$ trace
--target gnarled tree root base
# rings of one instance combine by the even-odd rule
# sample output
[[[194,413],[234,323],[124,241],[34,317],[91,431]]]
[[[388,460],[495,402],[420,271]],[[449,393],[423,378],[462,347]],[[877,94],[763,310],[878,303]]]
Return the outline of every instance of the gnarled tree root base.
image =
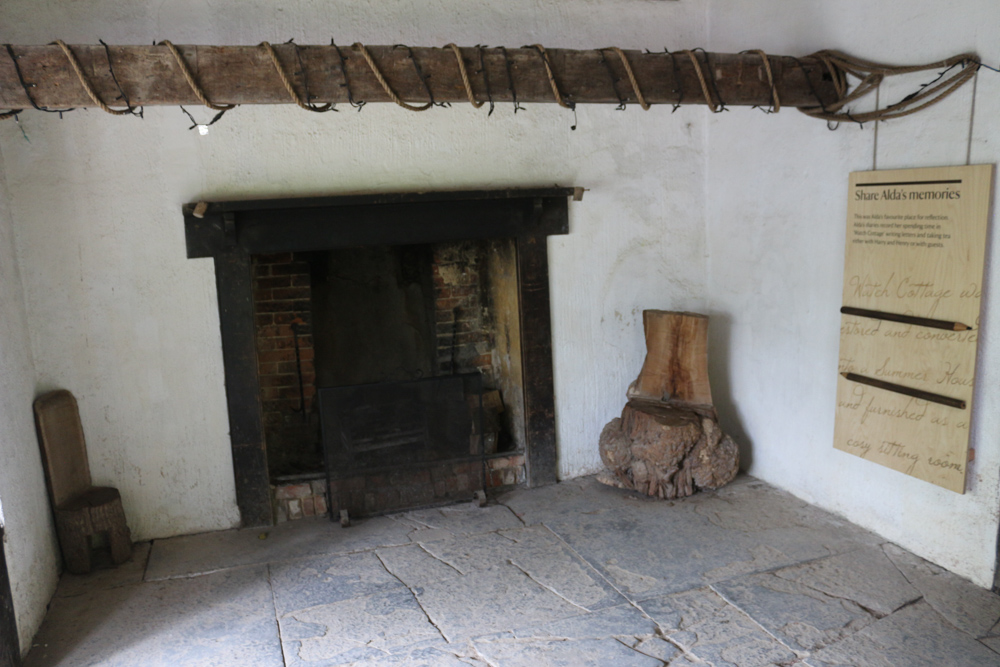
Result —
[[[730,482],[738,472],[739,460],[738,448],[731,438],[721,431],[713,411],[697,410],[659,402],[633,399],[624,406],[621,418],[615,418],[604,427],[599,440],[600,455],[607,470],[597,478],[600,482],[665,499],[686,497],[702,489],[716,489]]]

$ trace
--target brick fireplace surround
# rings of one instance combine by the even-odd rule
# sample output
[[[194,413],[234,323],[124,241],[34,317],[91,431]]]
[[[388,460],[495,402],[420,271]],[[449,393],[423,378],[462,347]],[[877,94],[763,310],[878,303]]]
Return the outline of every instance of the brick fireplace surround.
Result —
[[[302,317],[297,332],[304,390],[300,392],[287,334],[296,312],[278,302],[301,303],[306,298],[302,279],[290,268],[281,276],[260,268],[275,258],[295,261],[295,253],[379,245],[453,244],[484,239],[512,239],[515,244],[524,412],[524,451],[488,458],[485,471],[452,469],[434,484],[444,488],[493,486],[523,482],[533,487],[557,481],[546,236],[568,233],[567,199],[573,188],[540,189],[379,195],[209,203],[201,217],[195,216],[195,204],[183,206],[189,258],[212,257],[215,263],[231,441],[238,504],[243,526],[270,525],[274,519],[265,442],[265,421],[280,401],[313,401],[312,344],[309,322]],[[322,514],[327,501],[311,481],[279,489],[286,519],[291,514]],[[439,306],[455,306],[470,293],[469,285],[445,285],[438,270],[435,280]],[[467,357],[471,365],[487,370],[492,359]],[[454,353],[456,340],[438,340]],[[262,295],[275,305],[261,310]],[[451,322],[451,336],[460,332]],[[481,474],[484,481],[468,481]]]

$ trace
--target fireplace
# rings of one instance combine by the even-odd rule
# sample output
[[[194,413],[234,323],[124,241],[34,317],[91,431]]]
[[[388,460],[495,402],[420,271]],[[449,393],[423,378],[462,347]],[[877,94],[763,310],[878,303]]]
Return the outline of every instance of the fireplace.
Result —
[[[210,203],[183,207],[189,257],[214,257],[215,263],[237,501],[246,527],[272,523],[270,484],[278,477],[324,471],[331,474],[331,503],[348,502],[368,513],[454,498],[475,489],[523,480],[531,487],[556,481],[556,463],[546,236],[567,233],[567,188],[432,193]],[[475,378],[486,417],[465,446],[465,455],[369,473],[365,482],[342,472],[343,458],[324,463],[321,422],[320,396],[331,397],[362,387],[444,383],[462,375]],[[359,403],[370,413],[381,399],[366,393]]]

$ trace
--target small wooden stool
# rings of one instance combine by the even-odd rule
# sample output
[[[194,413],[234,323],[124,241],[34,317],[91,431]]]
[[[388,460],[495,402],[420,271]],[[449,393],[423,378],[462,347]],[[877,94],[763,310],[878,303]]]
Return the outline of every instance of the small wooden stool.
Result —
[[[57,390],[38,397],[34,403],[34,411],[50,497],[54,511],[57,532],[66,568],[72,574],[85,574],[91,570],[91,552],[90,537],[99,533],[107,533],[113,563],[120,564],[131,558],[132,546],[119,491],[112,487],[92,487],[85,442],[76,399],[68,390]]]

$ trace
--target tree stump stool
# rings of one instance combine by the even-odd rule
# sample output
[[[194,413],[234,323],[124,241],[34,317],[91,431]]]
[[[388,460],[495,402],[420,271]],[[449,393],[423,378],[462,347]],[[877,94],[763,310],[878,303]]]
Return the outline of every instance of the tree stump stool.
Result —
[[[85,574],[91,570],[91,537],[100,533],[107,534],[112,560],[117,565],[131,558],[132,546],[119,491],[112,487],[92,487],[84,437],[76,400],[68,390],[57,390],[38,397],[33,405],[50,498],[54,511],[57,532],[66,569],[73,574]]]
[[[607,484],[634,490],[665,499],[690,496],[698,489],[715,489],[731,481],[738,472],[739,459],[737,445],[719,429],[708,380],[707,351],[707,317],[697,314],[646,310],[643,314],[647,353],[640,375],[627,392],[629,399],[620,418],[615,418],[604,427],[599,440],[600,455],[607,470],[597,478]]]

